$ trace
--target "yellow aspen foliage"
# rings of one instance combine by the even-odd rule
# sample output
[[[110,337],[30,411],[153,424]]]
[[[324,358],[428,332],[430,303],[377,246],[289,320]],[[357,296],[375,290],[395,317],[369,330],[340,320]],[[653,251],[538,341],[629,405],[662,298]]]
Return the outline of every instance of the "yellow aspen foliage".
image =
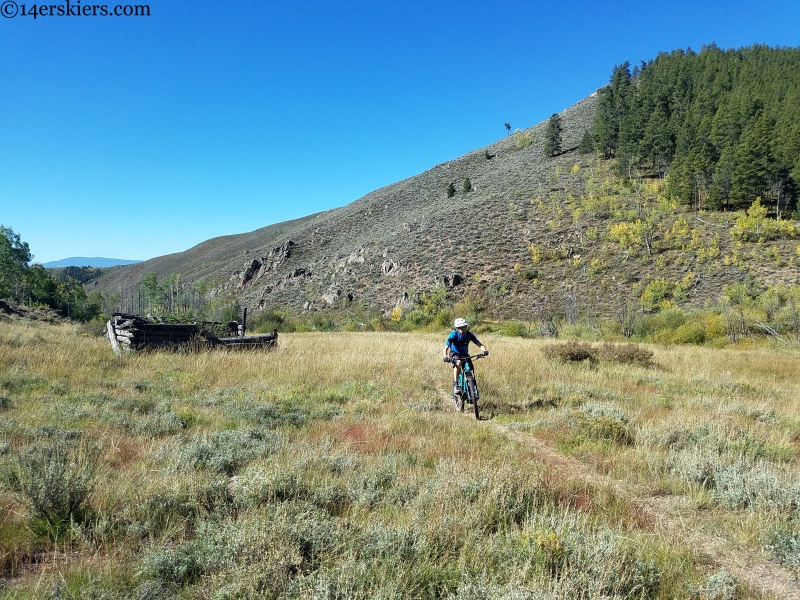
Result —
[[[675,291],[675,285],[665,279],[655,279],[647,285],[640,298],[640,302],[645,310],[653,310],[657,308],[664,308],[668,303],[667,298]]]
[[[683,215],[680,215],[676,220],[668,233],[668,237],[676,243],[676,245],[683,245],[689,236],[690,231],[690,227],[687,221]]]
[[[693,284],[695,277],[695,273],[690,271],[683,279],[675,284],[673,296],[677,299],[681,299],[684,298],[686,293]]]
[[[610,241],[618,243],[622,249],[629,249],[641,245],[644,232],[646,228],[646,224],[640,220],[630,223],[623,222],[615,224],[610,228],[608,237]]]
[[[745,214],[738,217],[732,229],[731,234],[734,238],[759,242],[780,237],[794,238],[800,233],[793,223],[779,218],[777,219],[767,218],[767,208],[761,204],[761,198],[757,198],[747,210]]]

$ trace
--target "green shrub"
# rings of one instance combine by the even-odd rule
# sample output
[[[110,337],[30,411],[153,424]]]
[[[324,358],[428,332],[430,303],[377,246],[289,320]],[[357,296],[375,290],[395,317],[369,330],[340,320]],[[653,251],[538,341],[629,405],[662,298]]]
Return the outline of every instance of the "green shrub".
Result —
[[[637,338],[663,344],[680,343],[701,344],[705,341],[706,333],[700,317],[692,315],[677,307],[670,307],[662,310],[658,313],[643,319],[637,324],[635,331]]]
[[[145,415],[154,412],[158,404],[154,398],[146,396],[135,396],[129,397],[123,396],[114,401],[109,406],[115,410],[122,410],[137,415]]]
[[[514,337],[525,337],[529,333],[526,327],[522,322],[516,321],[507,321],[502,323],[498,329],[498,333],[505,336]]]
[[[706,333],[701,324],[693,321],[682,324],[674,331],[670,337],[670,341],[675,344],[689,344],[702,345],[706,339]]]
[[[688,483],[699,485],[709,490],[713,499],[722,506],[730,510],[767,510],[789,514],[800,505],[800,482],[792,472],[785,467],[779,467],[762,458],[756,458],[760,453],[757,447],[747,450],[750,456],[737,453],[737,443],[727,438],[724,433],[707,430],[707,437],[699,439],[697,444],[668,455],[664,461],[665,470],[679,477]],[[699,427],[695,434],[703,435],[703,429]]]
[[[772,530],[765,540],[765,547],[778,561],[791,569],[796,577],[800,572],[800,536],[796,531],[788,529],[784,527],[780,527]]]
[[[732,464],[723,466],[714,473],[714,497],[723,507],[734,510],[741,509],[765,509],[783,512],[793,512],[800,503],[800,482],[789,473],[777,469],[766,461],[741,459]]]
[[[347,481],[347,492],[351,502],[367,507],[371,507],[383,500],[391,488],[397,476],[397,465],[394,455],[389,455],[381,462],[357,473]]]
[[[87,500],[95,484],[98,450],[85,443],[72,443],[58,438],[37,440],[21,450],[17,460],[16,478],[21,492],[30,502],[33,527],[54,540],[59,540],[72,521],[81,522],[86,516]]]
[[[24,373],[9,373],[0,379],[0,388],[12,393],[22,393],[34,391],[38,389],[44,390],[47,386],[47,379],[39,375]]]
[[[703,584],[699,586],[689,586],[690,595],[691,600],[734,600],[737,596],[736,591],[737,589],[736,580],[724,569],[709,576]]]
[[[618,408],[586,403],[577,415],[577,423],[579,431],[591,440],[606,441],[621,445],[634,445],[634,434],[628,423],[628,418]]]
[[[653,352],[632,343],[625,344],[603,343],[597,352],[600,359],[604,361],[622,364],[635,364],[646,367],[652,365]]]
[[[155,437],[159,437],[167,435],[173,435],[179,432],[185,428],[186,424],[178,414],[171,412],[165,412],[157,414],[150,414],[140,419],[133,422],[131,428],[134,433]]]
[[[535,142],[535,138],[530,132],[524,133],[518,130],[513,134],[514,143],[517,150],[521,150],[526,148],[530,146]]]
[[[434,320],[435,325],[439,327],[450,327],[452,319],[452,313],[446,310],[443,310],[438,312]]]
[[[255,333],[263,334],[272,333],[273,329],[283,333],[296,331],[298,323],[297,318],[291,315],[288,311],[275,310],[273,311],[265,311],[248,318],[248,331]]]
[[[523,279],[529,280],[533,280],[538,279],[541,275],[540,271],[535,269],[529,269],[531,270],[526,270],[520,273]]]
[[[608,416],[598,416],[591,419],[581,427],[582,431],[588,435],[591,439],[608,441],[616,444],[625,445],[632,445],[634,442],[634,437],[629,427]]]
[[[676,307],[670,307],[660,312],[657,317],[658,329],[662,329],[675,330],[686,323],[689,317],[684,311]]]
[[[225,413],[269,428],[276,428],[286,424],[297,427],[304,425],[309,420],[310,412],[306,407],[283,404],[256,402],[247,402],[243,403],[232,403],[225,406]]]
[[[190,584],[197,580],[203,572],[199,548],[196,543],[189,541],[174,548],[170,548],[150,553],[145,556],[140,574],[165,587],[179,587]]]
[[[232,478],[229,486],[235,502],[241,506],[258,506],[265,503],[285,502],[291,500],[305,500],[309,497],[311,487],[306,480],[305,474],[297,464],[288,466],[276,463],[256,463],[248,467],[239,475]]]
[[[415,308],[406,315],[405,321],[417,328],[427,325],[431,321],[431,317],[424,311],[420,308]]]
[[[654,310],[660,307],[672,293],[675,286],[667,280],[663,279],[656,279],[649,283],[642,294],[640,301],[644,310]]]
[[[175,465],[178,470],[182,470],[188,467],[195,470],[206,469],[231,476],[241,467],[258,457],[266,456],[275,452],[283,445],[284,441],[281,436],[271,431],[247,430],[225,430],[213,433],[207,440],[194,442],[183,447],[176,458]]]
[[[597,363],[597,351],[590,344],[574,341],[570,341],[560,344],[552,344],[547,346],[542,349],[543,354],[549,359],[558,360],[565,362],[579,362],[588,361],[591,363]]]

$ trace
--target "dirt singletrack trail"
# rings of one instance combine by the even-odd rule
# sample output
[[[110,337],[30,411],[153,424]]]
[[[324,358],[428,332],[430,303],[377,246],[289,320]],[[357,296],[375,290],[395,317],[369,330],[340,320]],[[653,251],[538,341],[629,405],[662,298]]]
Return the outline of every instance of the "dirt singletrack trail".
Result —
[[[800,600],[800,586],[789,571],[775,561],[759,560],[722,537],[704,534],[701,527],[695,527],[703,517],[687,506],[689,500],[681,496],[657,496],[636,494],[636,489],[622,481],[599,473],[581,461],[564,456],[534,436],[493,424],[495,431],[516,441],[533,455],[534,459],[554,467],[566,476],[582,480],[596,487],[603,487],[613,490],[619,497],[627,499],[652,521],[656,529],[667,533],[674,538],[684,540],[686,545],[696,549],[706,563],[728,571],[736,580],[762,597],[775,599]]]
[[[762,560],[723,537],[703,533],[710,527],[702,527],[704,516],[689,506],[688,498],[679,495],[663,496],[652,496],[622,480],[598,472],[589,465],[573,458],[562,455],[553,448],[531,434],[483,420],[477,424],[492,427],[497,433],[515,441],[530,454],[532,459],[547,465],[567,477],[583,481],[594,487],[609,489],[635,506],[646,516],[656,530],[666,533],[675,539],[683,539],[686,545],[697,550],[706,564],[725,570],[733,576],[737,582],[747,587],[761,598],[775,600],[800,600],[800,585],[789,571],[773,560]],[[450,411],[454,412],[452,400],[447,392],[440,389],[443,401]],[[705,517],[707,525],[711,521]]]

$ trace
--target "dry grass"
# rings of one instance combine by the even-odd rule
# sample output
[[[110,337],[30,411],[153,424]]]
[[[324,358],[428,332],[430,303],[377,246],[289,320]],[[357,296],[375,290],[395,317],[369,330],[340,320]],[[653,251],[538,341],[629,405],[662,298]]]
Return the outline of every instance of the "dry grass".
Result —
[[[684,499],[687,512],[683,518],[760,557],[771,553],[791,568],[794,528],[792,499],[800,476],[795,457],[800,437],[796,353],[651,347],[654,365],[567,363],[543,357],[548,342],[482,335],[492,354],[476,364],[485,418],[482,422],[454,413],[447,397],[450,369],[440,361],[444,335],[383,333],[290,334],[271,352],[155,353],[114,357],[105,340],[81,336],[71,327],[5,321],[0,324],[0,561],[6,581],[4,592],[18,598],[71,597],[332,597],[335,592],[346,597],[512,597],[510,589],[531,590],[528,597],[697,597],[711,572],[689,543],[656,527],[653,516],[638,509],[639,499],[668,491]],[[94,491],[62,539],[37,526],[19,474],[21,454],[33,444],[55,444],[91,444],[99,450]]]

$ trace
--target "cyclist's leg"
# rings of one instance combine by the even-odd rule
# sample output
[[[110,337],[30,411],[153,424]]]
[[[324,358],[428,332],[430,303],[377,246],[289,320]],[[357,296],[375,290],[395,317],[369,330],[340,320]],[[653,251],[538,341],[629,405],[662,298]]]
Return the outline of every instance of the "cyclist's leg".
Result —
[[[458,355],[451,350],[449,354],[451,360],[453,365],[453,393],[454,395],[458,394],[460,390],[459,386],[458,379],[459,368],[455,361]]]

